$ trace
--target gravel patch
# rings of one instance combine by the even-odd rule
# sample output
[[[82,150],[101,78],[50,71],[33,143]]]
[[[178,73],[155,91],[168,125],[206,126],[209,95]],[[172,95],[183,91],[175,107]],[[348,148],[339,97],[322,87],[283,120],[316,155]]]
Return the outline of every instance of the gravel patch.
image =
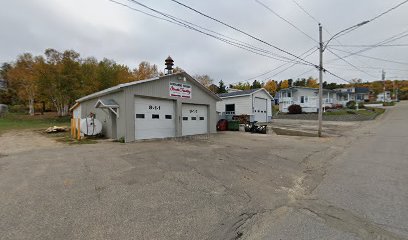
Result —
[[[347,115],[323,115],[323,120],[326,121],[364,121],[373,120],[380,114],[364,115],[353,114],[349,114]],[[316,113],[309,113],[305,114],[279,114],[273,117],[276,119],[283,119],[302,120],[317,120],[318,118],[318,114]]]

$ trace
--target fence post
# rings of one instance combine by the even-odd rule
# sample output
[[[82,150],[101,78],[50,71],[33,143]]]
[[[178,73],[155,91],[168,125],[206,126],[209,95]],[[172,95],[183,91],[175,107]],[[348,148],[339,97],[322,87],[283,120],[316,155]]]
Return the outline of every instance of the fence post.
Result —
[[[77,121],[78,119],[78,132],[77,139],[80,140],[81,138],[81,132],[80,129],[81,131],[80,126],[80,120],[82,119],[78,118]]]

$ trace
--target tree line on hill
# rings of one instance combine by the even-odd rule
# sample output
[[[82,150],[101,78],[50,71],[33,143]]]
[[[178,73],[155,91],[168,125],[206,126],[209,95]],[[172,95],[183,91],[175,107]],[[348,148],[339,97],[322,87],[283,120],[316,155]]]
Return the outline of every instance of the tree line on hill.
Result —
[[[159,71],[157,65],[143,61],[136,67],[132,69],[127,66],[106,58],[99,60],[93,57],[81,57],[79,53],[72,50],[58,51],[54,49],[46,49],[43,55],[34,56],[28,52],[18,56],[15,61],[3,64],[0,68],[0,79],[6,80],[7,86],[6,91],[0,91],[0,103],[27,107],[29,114],[34,114],[36,108],[44,111],[46,107],[56,110],[61,117],[67,115],[69,107],[80,97],[123,83],[146,79],[163,75],[163,72]],[[294,80],[290,79],[280,81],[270,80],[263,82],[255,80],[251,83],[243,82],[231,84],[227,87],[221,79],[217,86],[211,76],[205,75],[193,75],[195,79],[215,93],[226,93],[228,87],[241,90],[264,88],[274,96],[279,90],[294,86],[318,88],[318,80],[312,77]],[[353,86],[368,87],[375,95],[383,91],[383,81],[363,82],[356,80],[354,85],[323,82],[323,88],[332,89]],[[392,90],[398,88],[400,99],[408,99],[408,81],[386,81],[386,90]],[[182,71],[180,67],[175,67],[174,72]]]
[[[7,86],[6,91],[0,91],[0,103],[4,103],[10,105],[20,105],[27,106],[29,114],[33,115],[35,110],[35,106],[48,106],[57,111],[59,116],[66,116],[70,107],[77,98],[123,83],[151,78],[164,74],[159,71],[157,66],[145,61],[141,62],[136,68],[132,69],[125,65],[117,63],[113,60],[105,58],[99,61],[93,57],[82,58],[78,52],[71,50],[67,50],[60,52],[54,49],[46,49],[43,55],[34,56],[28,52],[18,56],[16,60],[10,63],[5,63],[1,66],[0,73],[0,79],[6,80]],[[174,71],[182,71],[177,66]]]
[[[384,82],[385,84],[385,91],[391,91],[394,96],[398,91],[398,99],[403,100],[408,100],[408,80],[394,80],[396,81],[388,80],[384,81],[364,82],[360,79],[352,79],[350,83],[344,84],[323,82],[323,88],[333,90],[333,89],[353,87],[363,87],[368,88],[373,95],[376,95],[384,91]],[[291,87],[300,87],[319,88],[318,80],[312,77],[306,78],[299,78],[296,80],[290,79],[278,81],[274,80],[269,80],[265,82],[261,82],[255,79],[252,83],[246,82],[240,82],[236,84],[230,84],[228,88],[243,90],[255,89],[260,88],[264,88],[273,96],[282,89],[285,89]],[[218,86],[213,87],[214,92],[219,93],[228,92],[224,82],[220,81]]]

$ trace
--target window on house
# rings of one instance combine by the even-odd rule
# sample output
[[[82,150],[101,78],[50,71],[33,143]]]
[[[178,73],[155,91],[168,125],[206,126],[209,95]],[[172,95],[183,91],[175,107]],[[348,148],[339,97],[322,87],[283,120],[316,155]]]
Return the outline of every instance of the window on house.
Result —
[[[188,119],[188,117],[183,117],[183,121],[187,121]]]
[[[197,120],[197,118],[195,117],[191,117],[191,120]]]
[[[200,117],[199,120],[204,120],[204,117]]]
[[[300,103],[305,103],[305,98],[306,97],[302,96],[300,98]]]
[[[226,104],[225,107],[225,111],[228,112],[235,112],[235,104]]]
[[[159,119],[159,114],[152,114],[152,119]]]
[[[145,114],[136,114],[136,118],[141,118],[141,119],[145,118]]]
[[[172,115],[165,115],[165,119],[172,119]]]
[[[287,98],[288,96],[289,98],[293,96],[292,95],[291,92],[288,92],[287,94]]]

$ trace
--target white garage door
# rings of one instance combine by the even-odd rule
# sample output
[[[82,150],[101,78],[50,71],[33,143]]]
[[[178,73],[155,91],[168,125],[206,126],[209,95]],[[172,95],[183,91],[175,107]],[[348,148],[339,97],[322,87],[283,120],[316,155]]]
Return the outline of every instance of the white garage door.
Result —
[[[203,105],[186,104],[182,104],[182,136],[200,134],[204,134],[208,133],[208,118],[207,120],[208,115],[207,106]]]
[[[258,122],[267,122],[267,99],[255,97],[254,100],[254,115],[255,119],[254,120]]]
[[[175,110],[174,101],[170,100],[164,100],[145,98],[140,98],[136,97],[135,100],[135,140],[158,138],[175,137]]]

